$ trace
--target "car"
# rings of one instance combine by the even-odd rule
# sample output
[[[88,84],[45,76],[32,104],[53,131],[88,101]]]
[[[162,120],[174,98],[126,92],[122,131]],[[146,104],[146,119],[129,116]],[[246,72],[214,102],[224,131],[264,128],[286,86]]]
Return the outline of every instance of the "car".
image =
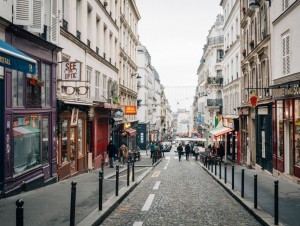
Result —
[[[170,152],[170,151],[172,148],[172,143],[170,142],[163,142],[161,143],[162,147],[162,152]]]

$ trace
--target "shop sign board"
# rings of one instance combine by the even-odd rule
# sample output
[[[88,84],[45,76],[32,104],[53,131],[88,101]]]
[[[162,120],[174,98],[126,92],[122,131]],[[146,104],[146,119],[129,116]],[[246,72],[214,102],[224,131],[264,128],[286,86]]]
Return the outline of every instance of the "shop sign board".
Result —
[[[132,105],[128,106],[125,106],[125,115],[136,115],[137,111],[136,106],[130,106]]]
[[[61,80],[64,81],[80,81],[81,79],[81,63],[79,62],[62,62],[62,76]]]

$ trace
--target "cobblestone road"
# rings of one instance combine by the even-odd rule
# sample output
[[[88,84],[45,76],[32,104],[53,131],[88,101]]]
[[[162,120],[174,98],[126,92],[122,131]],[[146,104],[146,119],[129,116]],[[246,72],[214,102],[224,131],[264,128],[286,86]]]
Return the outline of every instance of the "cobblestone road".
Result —
[[[242,225],[261,225],[245,210],[219,185],[191,158],[188,162],[183,157],[179,163],[177,154],[172,152],[167,154],[163,160],[137,187],[119,206],[101,225],[110,226],[130,226],[153,226],[157,225],[164,226],[175,225],[190,226],[223,225],[221,226]],[[151,203],[151,196],[153,200]]]

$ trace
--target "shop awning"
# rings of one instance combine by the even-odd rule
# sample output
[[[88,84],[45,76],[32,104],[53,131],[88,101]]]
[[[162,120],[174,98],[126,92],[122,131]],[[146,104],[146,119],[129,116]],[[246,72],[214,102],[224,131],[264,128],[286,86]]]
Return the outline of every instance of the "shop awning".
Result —
[[[127,128],[129,129],[125,129],[125,132],[129,134],[130,137],[132,137],[136,136],[136,130],[135,130],[131,128]]]
[[[1,40],[0,41],[0,66],[24,72],[24,73],[35,74],[36,72],[36,61],[17,49],[16,48]]]
[[[219,128],[218,128],[214,130],[210,131],[210,134],[214,136],[215,137],[217,137],[223,135],[232,131],[233,131],[233,128],[225,127],[221,127]]]

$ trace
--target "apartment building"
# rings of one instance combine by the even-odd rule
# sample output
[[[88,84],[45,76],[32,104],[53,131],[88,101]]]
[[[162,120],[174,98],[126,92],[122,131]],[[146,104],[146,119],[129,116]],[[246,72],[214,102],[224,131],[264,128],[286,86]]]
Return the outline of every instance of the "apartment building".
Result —
[[[300,179],[300,112],[299,90],[300,80],[300,75],[299,52],[300,48],[299,44],[300,26],[298,22],[300,11],[300,0],[295,0],[283,1],[272,1],[270,13],[270,19],[272,23],[271,28],[272,37],[271,42],[272,76],[272,93],[274,101],[273,116],[273,158],[273,175],[289,179],[299,183]]]
[[[271,83],[271,64],[270,53],[271,49],[270,34],[270,12],[269,1],[261,0],[258,9],[253,9],[247,0],[242,0],[241,3],[241,52],[242,56],[241,63],[242,74],[241,81],[242,87],[241,100],[242,102],[239,110],[241,137],[241,156],[240,161],[245,164],[272,172],[273,167],[272,134],[272,111],[273,103],[269,86]],[[256,107],[254,107],[254,103],[249,100],[257,100]]]
[[[2,132],[0,136],[0,184],[0,195],[5,197],[52,183],[57,181],[57,154],[56,99],[56,87],[57,69],[59,65],[58,54],[62,50],[58,45],[58,4],[58,0],[44,1],[27,1],[9,0],[0,2],[0,90],[1,94],[0,109],[1,113],[0,120],[0,128]]]
[[[222,0],[220,3],[223,9],[224,21],[224,46],[223,69],[223,124],[227,127],[233,129],[233,131],[225,135],[226,137],[225,154],[231,159],[235,161],[239,155],[239,151],[238,147],[237,142],[239,138],[239,133],[238,126],[234,127],[235,123],[237,125],[239,120],[238,113],[238,108],[241,102],[240,98],[241,92],[241,84],[240,76],[241,78],[240,59],[240,0],[229,1],[231,0]]]

